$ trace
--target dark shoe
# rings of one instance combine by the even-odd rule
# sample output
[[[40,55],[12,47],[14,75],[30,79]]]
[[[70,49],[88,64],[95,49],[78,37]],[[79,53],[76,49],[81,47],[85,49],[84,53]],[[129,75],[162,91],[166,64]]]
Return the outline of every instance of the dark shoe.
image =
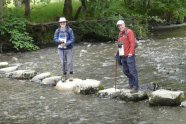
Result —
[[[130,92],[131,93],[137,93],[138,91],[138,89],[134,88],[132,88]]]

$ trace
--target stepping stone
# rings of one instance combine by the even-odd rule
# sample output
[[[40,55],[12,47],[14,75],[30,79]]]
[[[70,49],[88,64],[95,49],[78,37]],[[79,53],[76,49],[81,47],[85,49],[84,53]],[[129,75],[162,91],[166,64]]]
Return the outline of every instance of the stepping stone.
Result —
[[[35,72],[37,71],[31,70],[17,70],[6,74],[6,77],[10,78],[19,79],[23,79],[24,80],[33,78],[37,73]]]
[[[182,91],[173,91],[162,89],[155,91],[150,94],[149,99],[149,104],[155,106],[176,106],[180,105],[184,98],[184,92]]]
[[[148,97],[148,96],[146,92],[142,91],[139,90],[139,91],[135,93],[131,93],[131,90],[129,89],[122,89],[120,95],[120,99],[126,101],[135,101],[133,102],[141,101],[149,98]]]
[[[18,66],[13,66],[11,67],[1,68],[0,71],[1,74],[6,73],[12,72],[18,69]]]
[[[131,93],[131,90],[129,89],[121,89],[109,88],[110,89],[101,90],[98,92],[98,96],[101,97],[117,98],[121,99],[119,100],[130,101],[138,101],[143,100],[148,98],[147,94],[143,91],[139,91],[135,93]]]
[[[98,93],[98,97],[105,98],[115,98],[119,96],[121,91],[120,89],[110,88],[108,89],[100,90]]]
[[[60,81],[57,83],[55,88],[61,91],[73,91],[73,90],[77,85],[79,83],[83,80],[75,78],[74,77],[73,81],[66,80],[65,82]]]
[[[100,84],[101,84],[100,81],[95,80],[91,79],[82,80],[82,79],[75,78],[73,81],[70,81],[68,80],[64,82],[60,81],[58,82],[55,88],[62,91],[72,91],[79,94],[83,94],[85,95],[89,94],[93,94],[97,92],[98,92]]]
[[[31,79],[31,82],[41,83],[43,79],[44,79],[51,76],[50,72],[44,72],[46,73],[42,73],[35,76]]]
[[[0,62],[0,68],[3,68],[8,67],[9,63],[8,65],[8,62]]]
[[[78,84],[74,87],[74,91],[76,91],[76,93],[85,94],[83,95],[93,94],[97,93],[99,91],[99,87],[101,83],[99,82],[101,81],[91,79],[87,79],[85,80],[80,81],[82,82],[76,83]]]
[[[14,66],[10,67],[2,68],[0,70],[0,77],[6,77],[6,74],[10,72],[12,72],[18,69],[18,66]]]
[[[57,82],[61,80],[61,76],[54,76],[50,77],[43,79],[41,83],[42,85],[51,86],[56,86]]]
[[[186,107],[186,101],[183,101],[180,106],[182,107]]]

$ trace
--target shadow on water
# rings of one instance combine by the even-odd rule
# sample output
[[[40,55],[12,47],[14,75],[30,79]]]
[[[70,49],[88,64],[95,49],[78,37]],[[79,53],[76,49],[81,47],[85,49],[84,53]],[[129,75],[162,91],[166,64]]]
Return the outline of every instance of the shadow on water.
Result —
[[[139,103],[128,102],[106,99],[101,99],[93,95],[89,96],[79,95],[67,92],[60,92],[53,88],[49,87],[44,87],[37,84],[26,81],[13,80],[0,78],[0,123],[4,124],[11,123],[39,123],[53,123],[57,124],[68,123],[98,123],[137,124],[173,124],[177,123],[182,124],[186,124],[186,109],[179,107],[150,107],[147,101],[137,102]],[[168,38],[159,38],[159,36],[165,36],[165,32],[156,32],[153,37],[157,37],[146,40],[141,40],[139,46],[136,50],[136,58],[140,85],[146,84],[152,82],[156,82],[162,87],[182,90],[186,92],[186,36],[183,37],[173,38],[171,32],[167,34]],[[74,59],[75,77],[84,79],[88,78],[100,80],[106,88],[112,87],[114,82],[115,62],[114,57],[114,53],[116,49],[113,43],[108,42],[106,43],[85,43],[75,44],[74,49]],[[25,53],[12,53],[0,54],[1,61],[7,61],[11,64],[15,63],[15,57],[17,63],[22,63],[21,69],[33,69],[40,73],[48,71],[55,75],[61,75],[61,70],[56,48],[52,47],[50,48],[42,49],[38,51]],[[118,76],[117,85],[120,89],[127,83],[127,79],[122,73],[121,69],[118,69]]]

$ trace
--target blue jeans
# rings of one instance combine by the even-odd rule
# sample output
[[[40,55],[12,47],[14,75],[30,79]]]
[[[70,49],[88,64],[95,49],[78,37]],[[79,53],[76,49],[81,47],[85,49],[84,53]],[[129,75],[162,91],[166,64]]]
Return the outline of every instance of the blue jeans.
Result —
[[[138,74],[136,68],[135,60],[135,56],[131,56],[133,57],[123,57],[122,60],[123,72],[129,79],[129,86],[135,89],[138,89],[139,88],[138,83]]]

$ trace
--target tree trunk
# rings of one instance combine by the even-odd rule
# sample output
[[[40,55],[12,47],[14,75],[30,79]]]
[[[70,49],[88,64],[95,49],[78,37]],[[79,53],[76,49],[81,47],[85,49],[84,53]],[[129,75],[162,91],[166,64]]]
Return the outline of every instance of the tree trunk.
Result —
[[[24,0],[25,4],[25,15],[26,17],[30,16],[30,0]]]
[[[65,0],[64,3],[63,13],[66,18],[68,18],[72,19],[72,0]]]
[[[82,8],[82,12],[84,16],[86,13],[87,8],[86,5],[86,0],[81,0]]]
[[[3,1],[5,0],[0,0],[0,22],[2,20],[3,10],[4,10],[3,7]]]
[[[86,4],[87,1],[85,0],[81,0],[81,5],[78,9],[74,17],[75,20],[77,20],[79,16],[79,15],[81,11],[82,13],[85,17],[87,9]]]

